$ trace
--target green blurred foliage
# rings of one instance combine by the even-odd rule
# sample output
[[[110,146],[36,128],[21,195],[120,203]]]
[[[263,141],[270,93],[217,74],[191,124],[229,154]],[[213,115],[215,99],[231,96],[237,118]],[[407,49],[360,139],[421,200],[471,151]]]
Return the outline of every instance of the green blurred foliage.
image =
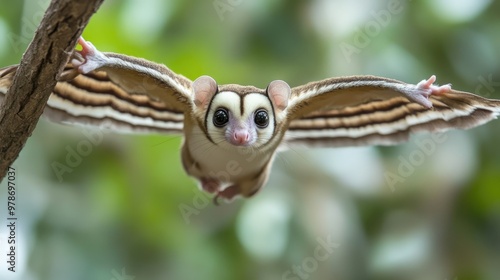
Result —
[[[138,280],[156,279],[497,279],[500,274],[500,184],[500,122],[496,121],[469,131],[448,133],[447,138],[411,175],[391,190],[383,174],[397,171],[402,157],[407,158],[420,147],[414,141],[395,147],[323,150],[293,149],[278,156],[268,186],[253,199],[214,206],[183,171],[179,154],[181,136],[138,136],[104,133],[102,143],[95,145],[82,162],[59,180],[51,167],[54,162],[65,163],[69,150],[87,139],[80,129],[41,121],[15,164],[18,172],[19,233],[19,271],[13,274],[0,271],[0,279],[111,279],[124,270]],[[453,87],[493,98],[500,98],[500,35],[500,1],[460,1],[451,7],[453,1],[417,1],[380,0],[376,1],[278,0],[268,1],[106,0],[82,35],[99,49],[140,57],[165,64],[174,71],[192,79],[207,73],[221,83],[251,84],[263,88],[274,79],[284,79],[293,86],[333,76],[363,74],[386,76],[414,83],[435,73],[440,83],[453,82]],[[43,0],[0,0],[0,66],[18,63],[31,38],[48,2]],[[339,246],[304,277],[286,272],[296,266],[307,266],[319,243],[330,236]],[[402,10],[381,21],[379,17],[395,1],[402,6]],[[346,54],[342,44],[356,48],[354,53]],[[181,213],[188,208],[196,211],[187,217]],[[221,15],[215,6],[228,8]]]

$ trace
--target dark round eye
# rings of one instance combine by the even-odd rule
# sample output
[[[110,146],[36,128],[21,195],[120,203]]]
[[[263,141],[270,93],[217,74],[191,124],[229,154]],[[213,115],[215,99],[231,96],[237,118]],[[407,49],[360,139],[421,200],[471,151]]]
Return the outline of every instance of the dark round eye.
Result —
[[[217,127],[222,127],[228,123],[229,119],[228,113],[226,109],[219,109],[214,113],[213,120],[213,124]]]
[[[267,111],[263,110],[260,110],[255,113],[254,120],[255,124],[260,128],[264,128],[268,126],[269,122],[269,117]]]

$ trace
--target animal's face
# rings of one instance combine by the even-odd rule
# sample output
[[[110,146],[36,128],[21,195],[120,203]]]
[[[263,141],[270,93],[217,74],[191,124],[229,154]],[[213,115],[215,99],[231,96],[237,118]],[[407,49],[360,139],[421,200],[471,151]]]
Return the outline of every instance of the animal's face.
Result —
[[[281,139],[275,137],[278,123],[283,122],[283,112],[287,106],[291,89],[284,81],[274,81],[270,83],[266,90],[261,89],[251,86],[229,85],[218,86],[214,79],[208,76],[202,76],[194,81],[192,85],[194,116],[204,128],[203,130],[206,136],[212,143],[227,148],[242,147],[261,148],[274,139]],[[275,117],[277,113],[281,113],[281,119]]]
[[[207,112],[205,122],[209,136],[213,142],[219,145],[248,146],[257,148],[265,144],[272,138],[275,127],[275,122],[273,108],[269,99],[265,93],[258,93],[256,92],[243,94],[232,91],[221,91],[214,95]]]

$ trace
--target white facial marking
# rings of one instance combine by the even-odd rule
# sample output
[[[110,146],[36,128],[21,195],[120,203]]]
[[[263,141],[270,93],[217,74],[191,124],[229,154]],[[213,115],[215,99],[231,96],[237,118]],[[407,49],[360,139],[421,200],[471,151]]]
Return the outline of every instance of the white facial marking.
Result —
[[[252,93],[241,96],[234,92],[227,91],[218,93],[212,101],[207,115],[206,122],[208,133],[210,137],[215,143],[224,147],[231,148],[242,146],[251,146],[256,148],[265,144],[272,138],[274,130],[274,119],[271,102],[265,95],[257,93]],[[255,114],[260,111],[267,113],[268,121],[267,126],[262,127],[255,123]],[[221,122],[218,125],[214,124],[214,115],[219,114],[219,121],[224,119],[224,113],[217,112],[221,110],[227,112],[227,123]],[[243,98],[243,107],[241,102]]]

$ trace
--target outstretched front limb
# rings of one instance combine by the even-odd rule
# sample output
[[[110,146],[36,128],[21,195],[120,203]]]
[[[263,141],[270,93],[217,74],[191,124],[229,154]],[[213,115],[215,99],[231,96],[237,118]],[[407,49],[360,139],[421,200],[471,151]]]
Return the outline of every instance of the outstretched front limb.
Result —
[[[109,63],[109,58],[101,52],[97,50],[91,42],[85,41],[83,37],[78,38],[78,43],[82,48],[82,50],[74,50],[80,55],[81,55],[84,60],[85,61],[81,61],[77,59],[72,59],[72,64],[78,69],[80,73],[86,74],[97,69],[102,67]]]
[[[422,105],[427,108],[431,108],[433,103],[427,99],[432,95],[439,95],[447,93],[451,91],[451,85],[449,84],[444,85],[440,86],[437,86],[433,84],[436,80],[436,76],[432,75],[429,79],[425,80],[425,79],[420,82],[416,85],[416,91],[408,90],[407,95],[408,98]]]

